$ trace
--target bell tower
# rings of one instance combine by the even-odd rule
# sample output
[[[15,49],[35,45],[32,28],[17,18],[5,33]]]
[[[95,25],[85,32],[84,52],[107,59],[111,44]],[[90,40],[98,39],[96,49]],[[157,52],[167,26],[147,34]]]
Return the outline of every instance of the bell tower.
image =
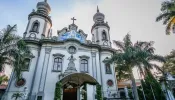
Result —
[[[38,2],[36,8],[37,6],[36,12],[34,9],[28,16],[28,24],[24,33],[23,37],[25,38],[34,39],[38,40],[43,38],[45,37],[49,37],[50,31],[51,33],[52,21],[49,15],[49,14],[51,11],[51,9],[48,3],[47,4],[47,0],[40,2]]]
[[[98,6],[97,7],[97,12],[93,17],[94,25],[93,25],[91,30],[92,36],[92,41],[94,44],[98,44],[102,46],[109,47],[111,47],[110,36],[109,32],[110,28],[107,22],[104,22],[105,16],[104,14],[100,12]]]

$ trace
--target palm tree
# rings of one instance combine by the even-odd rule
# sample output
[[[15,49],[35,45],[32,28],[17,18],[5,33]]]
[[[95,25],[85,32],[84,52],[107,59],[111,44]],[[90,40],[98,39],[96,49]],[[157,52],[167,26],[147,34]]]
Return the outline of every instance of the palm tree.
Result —
[[[21,38],[21,37],[18,36],[13,33],[17,31],[16,29],[17,27],[16,25],[12,26],[8,25],[6,29],[5,27],[0,33],[0,69],[2,69],[4,64],[11,64],[14,68],[15,75],[18,81],[21,77],[22,75],[22,67],[24,67],[25,63],[25,58],[27,55],[28,57],[30,53],[28,48],[26,44]]]
[[[21,38],[13,33],[17,31],[16,30],[17,26],[16,25],[12,26],[8,25],[8,26],[0,31],[0,72],[2,69],[4,64],[11,64],[12,60],[11,57],[14,56],[10,54],[10,51],[15,48],[16,48],[16,45],[17,41]]]
[[[30,52],[28,47],[27,47],[25,42],[23,40],[19,40],[17,43],[17,49],[11,50],[11,54],[15,56],[12,57],[16,60],[13,61],[14,70],[15,74],[17,80],[20,80],[22,77],[22,70],[25,66],[26,57],[29,57],[30,56]]]
[[[170,35],[171,27],[175,22],[175,0],[168,0],[163,2],[162,1],[161,9],[161,13],[156,19],[157,22],[161,20],[163,20],[163,24],[166,25],[166,32],[167,36],[169,33]]]
[[[172,50],[169,55],[165,56],[166,60],[166,62],[163,66],[162,69],[164,72],[164,73],[168,72],[173,75],[175,75],[175,50]]]
[[[137,94],[137,89],[134,77],[132,72],[132,68],[136,66],[136,68],[137,66],[142,73],[143,73],[147,72],[145,71],[151,69],[154,67],[158,69],[160,68],[155,64],[151,63],[151,61],[160,61],[160,62],[164,61],[164,58],[158,55],[154,55],[154,48],[152,46],[153,42],[138,42],[133,45],[132,41],[131,43],[130,35],[128,34],[124,37],[123,42],[119,41],[114,41],[115,45],[119,48],[118,52],[115,53],[110,59],[105,62],[110,63],[114,62],[117,66],[118,67],[119,65],[120,70],[121,70],[125,73],[129,73],[130,79],[132,81],[133,91],[135,99],[135,100],[139,100],[138,93]]]
[[[19,99],[17,98],[22,98],[23,96],[23,94],[19,92],[15,93],[14,93],[11,98],[11,99],[15,98],[15,100]]]

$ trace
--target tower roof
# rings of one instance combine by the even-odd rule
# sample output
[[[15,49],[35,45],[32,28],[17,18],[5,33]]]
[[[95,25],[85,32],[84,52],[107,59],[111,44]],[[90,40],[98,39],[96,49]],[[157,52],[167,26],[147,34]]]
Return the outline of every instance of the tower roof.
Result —
[[[94,22],[104,22],[105,16],[102,12],[101,14],[97,5],[97,12],[93,17]]]
[[[47,4],[47,0],[40,2],[37,3],[37,10],[41,12],[46,12],[44,13],[49,14],[51,10],[51,9],[48,3]]]

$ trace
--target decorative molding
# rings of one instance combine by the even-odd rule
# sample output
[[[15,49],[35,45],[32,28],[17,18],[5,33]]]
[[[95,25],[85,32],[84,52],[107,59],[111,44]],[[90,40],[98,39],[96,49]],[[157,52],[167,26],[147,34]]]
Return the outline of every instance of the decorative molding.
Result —
[[[48,54],[51,52],[52,48],[51,47],[47,48],[49,47],[45,48],[45,53]]]
[[[78,57],[81,59],[89,59],[91,57],[84,55]]]
[[[55,57],[59,57],[63,58],[65,55],[58,53],[52,55]]]

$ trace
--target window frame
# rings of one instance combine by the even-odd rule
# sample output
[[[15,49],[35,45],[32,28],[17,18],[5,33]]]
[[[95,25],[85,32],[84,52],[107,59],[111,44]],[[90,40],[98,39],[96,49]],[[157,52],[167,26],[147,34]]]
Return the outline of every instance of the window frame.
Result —
[[[57,54],[53,54],[53,61],[52,68],[52,72],[62,72],[63,68],[63,65],[64,61],[63,63],[64,59],[64,55],[59,53],[55,53]],[[55,60],[56,58],[60,58],[62,60],[61,65],[61,69],[59,70],[54,70]],[[58,68],[57,67],[57,69],[58,69]]]
[[[89,57],[85,55],[81,56],[79,56],[80,60],[80,64],[79,71],[83,73],[89,73]],[[87,67],[86,70],[87,68],[86,72],[84,67],[84,71],[80,69],[83,69],[81,68],[82,66],[82,60],[86,60],[87,61],[86,65],[87,63]],[[85,65],[84,66],[85,68]]]
[[[63,59],[60,57],[54,57],[54,61],[52,71],[55,72],[61,72],[62,70],[63,63]],[[56,64],[57,62],[57,69],[55,69],[55,62]],[[61,68],[59,70],[58,65],[61,65]],[[58,61],[56,62],[55,61],[55,59],[58,59]],[[60,62],[60,60],[61,60],[61,61]]]

